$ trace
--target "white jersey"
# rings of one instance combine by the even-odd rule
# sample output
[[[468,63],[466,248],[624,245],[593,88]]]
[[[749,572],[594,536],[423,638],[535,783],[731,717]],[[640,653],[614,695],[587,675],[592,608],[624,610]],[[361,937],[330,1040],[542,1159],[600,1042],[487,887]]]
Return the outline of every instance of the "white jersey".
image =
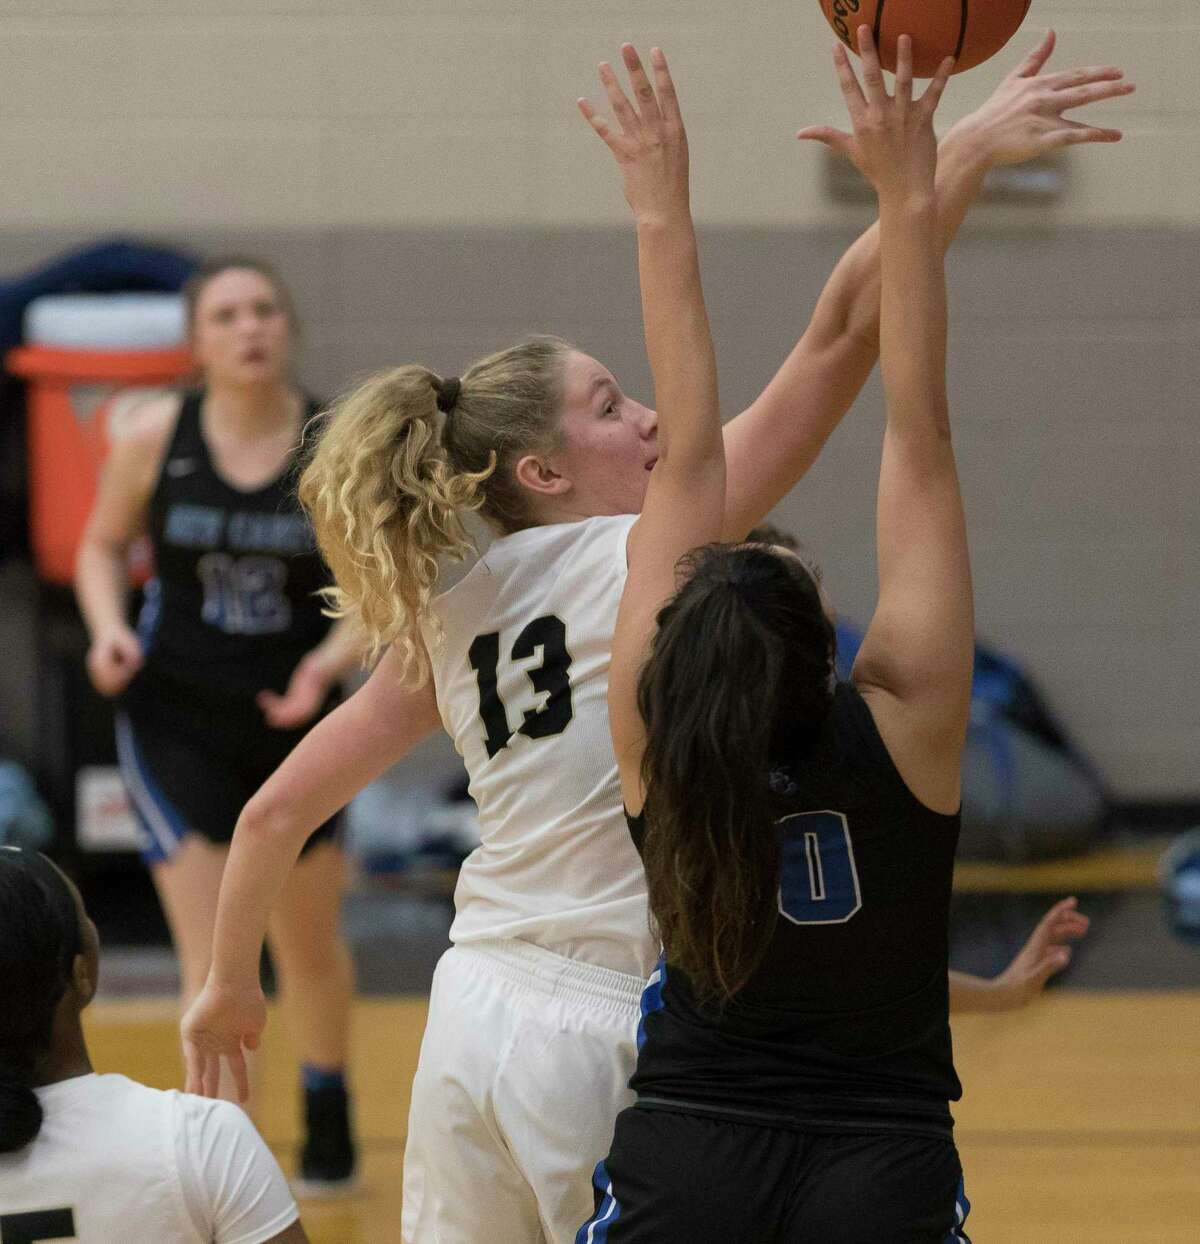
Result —
[[[608,723],[607,693],[612,641],[627,569],[626,542],[637,516],[627,515],[530,528],[497,540],[464,578],[433,602],[442,636],[427,624],[425,633],[442,721],[467,767],[471,794],[479,808],[481,844],[464,863],[455,892],[456,917],[449,936],[459,944],[495,939],[524,939],[568,958],[643,977],[651,970],[659,949],[649,933],[645,884],[641,863],[627,830]]]
[[[32,1143],[17,1152],[0,1155],[0,1239],[77,1240],[84,1244],[112,1244],[121,1240],[206,1244],[260,1244],[280,1234],[298,1218],[298,1209],[278,1164],[244,1112],[232,1103],[150,1088],[118,1075],[89,1074],[35,1089],[44,1111],[43,1127]]]

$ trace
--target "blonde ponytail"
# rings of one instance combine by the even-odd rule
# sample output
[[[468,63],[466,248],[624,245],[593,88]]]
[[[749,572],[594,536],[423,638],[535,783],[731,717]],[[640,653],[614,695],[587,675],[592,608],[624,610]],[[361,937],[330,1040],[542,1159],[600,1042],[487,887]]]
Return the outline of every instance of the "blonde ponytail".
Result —
[[[320,418],[319,439],[298,484],[300,499],[309,514],[320,549],[337,584],[325,592],[332,617],[355,616],[367,638],[370,658],[395,643],[406,677],[419,686],[429,674],[428,661],[419,634],[437,585],[439,557],[461,559],[473,548],[463,517],[484,504],[480,486],[494,468],[494,459],[480,472],[456,472],[441,443],[434,373],[418,366],[403,366],[374,376],[330,407]]]
[[[337,402],[321,416],[316,447],[300,480],[299,493],[337,586],[325,591],[332,616],[355,616],[368,640],[370,657],[395,644],[407,679],[420,686],[430,671],[420,625],[430,619],[440,559],[462,559],[474,548],[463,518],[476,510],[503,535],[535,523],[527,492],[516,481],[515,466],[522,454],[546,452],[559,445],[565,366],[573,346],[555,337],[536,337],[475,362],[463,375],[454,408],[442,426],[436,402],[440,378],[427,368],[409,365],[375,375]]]

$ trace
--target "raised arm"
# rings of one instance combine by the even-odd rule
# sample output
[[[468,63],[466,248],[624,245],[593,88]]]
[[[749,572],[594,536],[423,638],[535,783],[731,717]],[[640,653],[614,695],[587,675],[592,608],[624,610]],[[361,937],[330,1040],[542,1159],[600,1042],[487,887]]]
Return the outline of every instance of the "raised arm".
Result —
[[[259,982],[259,959],[272,907],[309,834],[438,727],[439,717],[432,682],[415,691],[402,685],[398,658],[390,650],[361,689],[310,731],[248,803],[238,820],[221,884],[214,937],[212,966],[205,987],[182,1021],[188,1091],[216,1095],[221,1057],[227,1058],[242,1100],[249,1096],[243,1048],[256,1049],[265,1021],[265,1004]]]
[[[726,425],[727,497],[723,539],[741,539],[783,498],[814,463],[822,447],[859,394],[879,356],[880,308],[880,239],[878,223],[865,232],[842,257],[822,292],[808,327],[776,375],[753,404]],[[1115,66],[1096,66],[1043,74],[1056,43],[1051,30],[980,108],[953,126],[939,148],[936,179],[937,243],[944,253],[952,242],[989,169],[1043,155],[1071,144],[1117,142],[1120,130],[1095,127],[1064,118],[1064,112],[1128,94],[1135,89]]]
[[[635,700],[638,674],[659,608],[675,591],[675,563],[690,549],[719,538],[724,504],[724,463],[714,350],[703,296],[689,199],[687,139],[674,87],[662,51],[650,52],[656,84],[651,85],[633,47],[621,48],[637,105],[628,102],[609,66],[601,65],[600,75],[622,133],[613,133],[587,101],[580,101],[581,110],[617,159],[637,226],[639,264],[645,337],[657,403],[659,456],[651,476],[643,509],[629,543],[629,568],[615,632],[609,682],[609,717],[626,806],[636,813],[642,806],[640,772],[645,733]]]
[[[960,795],[960,756],[967,723],[973,655],[973,606],[966,532],[951,439],[945,380],[947,317],[943,255],[938,241],[933,186],[936,151],[932,118],[946,81],[947,65],[918,102],[912,101],[911,40],[901,38],[894,97],[888,95],[869,27],[858,30],[865,87],[860,87],[844,47],[835,50],[838,73],[854,125],[853,136],[822,129],[808,134],[843,150],[873,182],[879,195],[882,260],[881,355],[887,413],[877,501],[878,604],[851,675],[862,690],[899,771],[918,798],[939,812],[956,811]]]

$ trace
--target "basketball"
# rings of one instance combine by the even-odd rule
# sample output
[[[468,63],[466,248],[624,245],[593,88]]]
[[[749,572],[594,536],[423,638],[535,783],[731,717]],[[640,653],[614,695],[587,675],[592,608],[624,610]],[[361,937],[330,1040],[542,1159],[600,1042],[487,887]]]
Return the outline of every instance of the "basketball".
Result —
[[[883,68],[894,72],[898,36],[908,33],[913,39],[914,76],[926,78],[933,76],[944,57],[956,56],[955,74],[973,68],[994,56],[1016,33],[1030,8],[1031,0],[821,0],[821,10],[839,38],[857,54],[857,29],[864,24],[871,24]]]

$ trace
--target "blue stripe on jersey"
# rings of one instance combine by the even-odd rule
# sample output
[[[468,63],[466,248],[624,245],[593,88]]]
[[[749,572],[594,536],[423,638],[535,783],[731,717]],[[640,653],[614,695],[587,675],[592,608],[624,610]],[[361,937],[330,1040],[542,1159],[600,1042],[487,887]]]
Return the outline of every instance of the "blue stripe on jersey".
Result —
[[[641,1017],[637,1032],[637,1047],[640,1051],[646,1040],[646,1022],[650,1015],[663,1009],[665,1005],[663,994],[667,979],[667,969],[664,955],[660,957],[641,995],[640,1008]]]
[[[613,1193],[612,1181],[607,1170],[606,1163],[602,1160],[595,1169],[593,1176],[594,1187],[601,1194],[596,1213],[580,1227],[575,1237],[575,1244],[606,1244],[610,1227],[620,1217],[620,1206]]]
[[[162,609],[161,598],[162,590],[160,580],[156,577],[148,581],[144,588],[143,603],[137,620],[136,629],[143,651],[143,657],[149,653],[158,628]]]
[[[946,1239],[945,1244],[972,1244],[964,1229],[966,1219],[970,1212],[971,1206],[966,1196],[964,1180],[960,1178],[956,1199],[955,1212],[955,1223]]]
[[[145,841],[142,850],[143,859],[148,864],[162,862],[170,858],[189,831],[189,827],[183,816],[163,793],[138,747],[128,715],[118,712],[115,717],[116,739],[119,765],[129,796],[142,828]]]

